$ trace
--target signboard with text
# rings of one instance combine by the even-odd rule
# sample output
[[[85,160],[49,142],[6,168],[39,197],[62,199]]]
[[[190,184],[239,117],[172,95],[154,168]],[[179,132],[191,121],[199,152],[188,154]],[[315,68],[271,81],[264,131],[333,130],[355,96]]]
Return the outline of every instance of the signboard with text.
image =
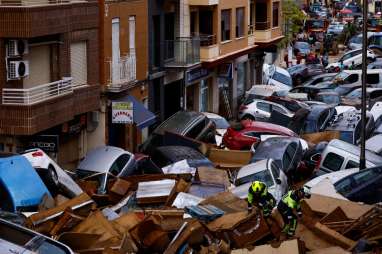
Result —
[[[57,153],[58,152],[59,140],[59,136],[57,135],[35,135],[37,136],[32,136],[30,141],[29,142],[29,147],[32,148],[39,148],[43,150],[48,153],[53,152],[53,153]]]
[[[112,102],[112,123],[125,124],[129,124],[133,123],[133,102]]]

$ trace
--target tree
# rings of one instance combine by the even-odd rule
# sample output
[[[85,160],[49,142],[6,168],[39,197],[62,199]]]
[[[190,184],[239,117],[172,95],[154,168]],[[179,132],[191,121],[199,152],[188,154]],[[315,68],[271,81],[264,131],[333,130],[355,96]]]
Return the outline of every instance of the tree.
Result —
[[[279,42],[278,47],[281,48],[286,47],[293,39],[295,34],[299,32],[302,28],[304,24],[304,19],[305,21],[306,17],[304,13],[296,2],[295,0],[283,0],[282,3],[282,11],[285,29],[284,34],[285,37]]]

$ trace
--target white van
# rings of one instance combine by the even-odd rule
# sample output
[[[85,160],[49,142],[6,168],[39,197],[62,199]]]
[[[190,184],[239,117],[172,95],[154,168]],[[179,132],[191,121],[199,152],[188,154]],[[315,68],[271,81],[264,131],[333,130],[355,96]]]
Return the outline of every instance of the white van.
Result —
[[[276,86],[284,90],[288,90],[289,91],[293,86],[293,84],[291,76],[287,70],[280,67],[274,66],[276,65],[263,64],[263,84]]]
[[[341,140],[335,139],[330,141],[327,146],[324,150],[321,155],[320,168],[321,174],[319,173],[318,175],[329,173],[342,170],[355,168],[359,167],[359,163],[360,149],[359,147]],[[370,151],[366,151],[366,168],[373,167],[378,165],[382,165],[382,157]]]
[[[357,85],[361,85],[362,83],[362,70],[343,70],[334,77],[332,81],[337,82],[340,84],[348,85],[352,84]],[[368,69],[367,72],[367,84],[372,86],[375,87],[382,87],[382,69]]]
[[[327,66],[326,65],[326,70],[333,71],[338,71],[340,68],[340,64],[342,60],[344,67],[349,67],[353,64],[357,66],[358,65],[362,64],[362,49],[356,49],[345,53],[337,62],[332,63]],[[373,60],[377,57],[376,56],[373,51],[369,50],[367,50],[367,58],[369,63],[375,61]]]

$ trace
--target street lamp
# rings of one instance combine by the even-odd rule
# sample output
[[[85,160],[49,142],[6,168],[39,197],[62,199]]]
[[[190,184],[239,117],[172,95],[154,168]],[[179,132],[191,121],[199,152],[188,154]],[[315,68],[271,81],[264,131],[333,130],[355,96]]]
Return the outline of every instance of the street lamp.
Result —
[[[361,170],[366,168],[365,147],[366,137],[366,94],[367,72],[367,27],[368,5],[368,0],[363,0],[363,26],[362,37],[363,41],[362,46],[362,92],[361,115],[361,142],[360,161],[359,165],[360,169]]]

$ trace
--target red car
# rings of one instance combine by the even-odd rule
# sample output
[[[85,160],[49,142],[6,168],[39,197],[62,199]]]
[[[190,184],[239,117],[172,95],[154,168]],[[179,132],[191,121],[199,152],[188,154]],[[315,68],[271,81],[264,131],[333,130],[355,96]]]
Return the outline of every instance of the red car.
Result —
[[[230,149],[237,150],[250,150],[251,146],[255,143],[259,143],[261,140],[261,136],[268,135],[277,135],[294,137],[298,137],[298,135],[288,128],[270,123],[264,122],[260,122],[248,120],[244,120],[235,126],[229,127],[223,137],[223,142],[226,147]]]

